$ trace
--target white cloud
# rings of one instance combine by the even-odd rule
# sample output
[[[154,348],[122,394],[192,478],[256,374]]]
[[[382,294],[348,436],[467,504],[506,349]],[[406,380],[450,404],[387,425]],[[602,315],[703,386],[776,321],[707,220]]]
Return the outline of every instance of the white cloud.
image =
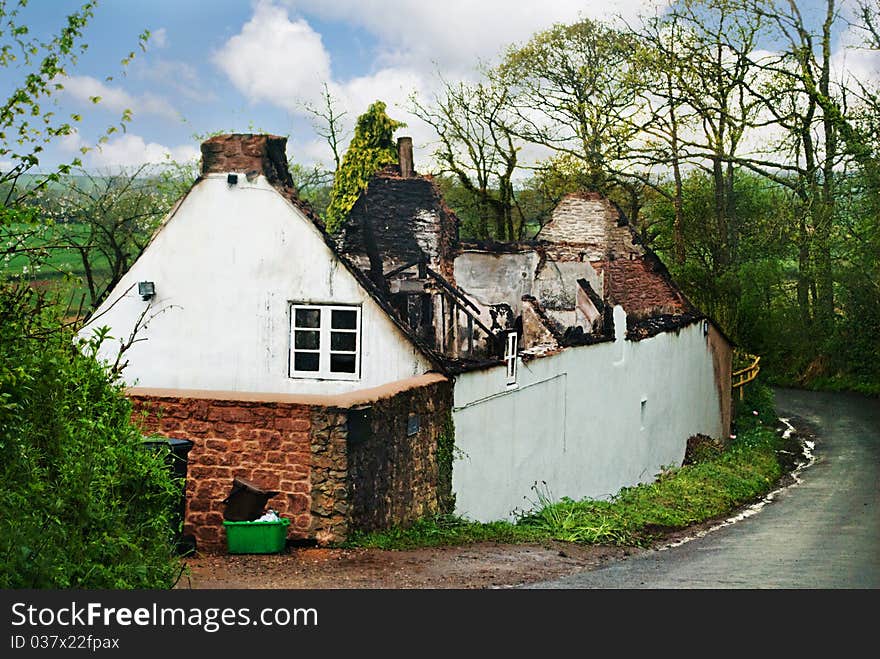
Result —
[[[155,59],[146,62],[137,60],[135,70],[139,77],[156,86],[166,86],[178,96],[204,103],[212,101],[217,98],[216,94],[206,87],[194,66],[179,60]]]
[[[832,56],[831,63],[833,76],[842,83],[851,85],[853,80],[867,87],[876,86],[880,81],[880,51],[864,47],[864,36],[855,26],[850,26],[841,33],[838,47]]]
[[[62,136],[59,140],[59,147],[62,152],[69,153],[81,152],[81,148],[87,148],[87,146],[77,129],[73,129],[69,134]]]
[[[86,165],[98,168],[104,167],[109,168],[130,167],[145,164],[159,164],[166,163],[170,160],[183,163],[200,158],[200,149],[190,145],[180,145],[176,147],[169,147],[153,142],[147,142],[140,136],[132,134],[123,135],[97,146],[88,143],[76,129],[60,138],[58,144],[61,152],[75,155],[84,159]],[[83,148],[86,152],[83,158]]]
[[[305,14],[329,20],[342,21],[362,27],[377,37],[381,43],[380,64],[387,66],[405,64],[426,72],[433,71],[435,62],[445,71],[463,72],[473,70],[478,61],[495,59],[506,46],[528,40],[535,32],[551,27],[555,23],[573,22],[583,17],[613,19],[617,14],[632,22],[643,8],[664,0],[618,0],[612,3],[588,2],[581,0],[552,0],[543,2],[500,0],[446,0],[442,2],[426,2],[422,0],[337,0],[317,3],[312,0],[284,0],[287,5]]]
[[[100,97],[100,102],[95,106],[120,113],[129,108],[135,116],[142,114],[152,114],[177,120],[180,115],[167,100],[154,94],[148,93],[139,96],[135,96],[117,87],[111,87],[91,76],[73,76],[64,78],[60,81],[64,88],[64,93],[83,103],[91,104],[93,98]]]
[[[333,3],[316,3],[303,0],[258,0],[251,19],[210,58],[251,102],[264,101],[296,115],[310,117],[304,110],[303,102],[321,107],[322,84],[327,83],[340,108],[349,112],[343,121],[350,130],[355,120],[376,99],[385,101],[389,115],[408,124],[398,133],[412,136],[417,150],[421,150],[424,170],[435,134],[432,129],[408,111],[410,96],[415,92],[428,99],[439,84],[435,72],[439,69],[449,78],[474,76],[479,61],[492,59],[508,44],[529,39],[535,31],[550,27],[556,22],[572,22],[583,16],[598,17],[610,14],[605,5],[585,5],[581,0],[557,0],[543,4],[537,12],[534,3],[491,0],[475,3],[470,0],[448,0],[442,4],[407,0],[337,0]],[[289,9],[322,19],[350,23],[373,34],[381,42],[371,73],[346,80],[332,76],[331,57],[318,34],[305,19],[290,15]],[[621,0],[613,8],[630,20],[649,0]],[[327,162],[327,151],[304,142],[298,149],[300,163],[310,157]]]
[[[299,112],[303,101],[317,103],[323,83],[331,80],[330,57],[323,45],[320,35],[303,20],[291,21],[286,10],[267,1],[257,3],[252,19],[242,27],[241,32],[228,40],[223,47],[212,55],[212,60],[244,95],[253,101],[266,101],[292,112]]]
[[[200,157],[199,149],[190,145],[181,145],[174,147],[169,147],[153,142],[146,142],[141,136],[128,134],[112,140],[91,150],[86,157],[87,163],[91,166],[112,168],[137,166],[143,164],[161,164],[172,160],[178,162],[188,162]]]
[[[167,35],[167,31],[165,27],[151,31],[149,43],[152,46],[159,49],[166,48],[168,44]]]

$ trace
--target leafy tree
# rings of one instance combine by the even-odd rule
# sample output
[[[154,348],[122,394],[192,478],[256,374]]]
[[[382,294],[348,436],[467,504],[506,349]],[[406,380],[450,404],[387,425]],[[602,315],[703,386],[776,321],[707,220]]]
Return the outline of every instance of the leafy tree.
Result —
[[[326,210],[330,200],[330,194],[335,173],[326,170],[319,164],[308,166],[290,161],[288,167],[295,188],[299,197],[310,204],[317,214],[322,217],[326,215]]]
[[[628,151],[629,142],[639,131],[636,118],[640,108],[640,95],[645,83],[632,55],[641,45],[632,35],[614,29],[600,22],[585,19],[570,25],[558,25],[535,35],[523,47],[510,47],[497,71],[499,84],[509,89],[512,107],[518,120],[514,130],[525,141],[542,146],[558,156],[565,155],[580,162],[590,188],[602,191],[623,183],[621,160]]]
[[[65,328],[54,303],[29,288],[0,283],[0,474],[4,484],[0,491],[0,588],[168,588],[180,574],[175,555],[173,517],[182,484],[173,479],[161,455],[145,450],[139,429],[131,422],[131,406],[123,392],[123,384],[109,375],[108,368],[95,358],[101,338],[77,346],[71,328]]]
[[[352,140],[344,156],[332,188],[326,215],[326,228],[329,233],[334,233],[340,229],[359,196],[366,188],[372,176],[383,167],[397,162],[397,151],[393,136],[394,131],[406,125],[402,122],[392,119],[386,114],[386,104],[381,101],[376,101],[358,118]]]

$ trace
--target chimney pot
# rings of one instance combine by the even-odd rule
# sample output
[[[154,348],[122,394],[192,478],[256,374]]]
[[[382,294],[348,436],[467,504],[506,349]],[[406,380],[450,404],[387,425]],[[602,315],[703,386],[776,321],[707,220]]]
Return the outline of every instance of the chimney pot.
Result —
[[[398,157],[400,174],[402,178],[409,178],[413,176],[414,172],[412,137],[400,137],[398,140]]]

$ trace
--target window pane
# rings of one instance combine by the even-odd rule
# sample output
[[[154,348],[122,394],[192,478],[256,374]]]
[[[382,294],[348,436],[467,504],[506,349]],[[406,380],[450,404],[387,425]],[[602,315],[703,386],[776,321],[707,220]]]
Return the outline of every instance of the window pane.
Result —
[[[299,371],[319,371],[319,359],[320,355],[317,353],[295,352],[294,355],[294,370]]]
[[[356,329],[357,325],[357,312],[354,310],[332,310],[331,325],[332,329]]]
[[[352,332],[331,332],[331,339],[330,344],[331,350],[354,351],[356,350],[356,333]]]
[[[320,328],[320,309],[295,309],[295,327]]]
[[[320,334],[316,331],[303,331],[297,330],[294,334],[294,347],[300,349],[319,349],[320,345]]]
[[[330,364],[331,372],[348,373],[355,373],[356,357],[354,354],[331,354],[330,359]]]

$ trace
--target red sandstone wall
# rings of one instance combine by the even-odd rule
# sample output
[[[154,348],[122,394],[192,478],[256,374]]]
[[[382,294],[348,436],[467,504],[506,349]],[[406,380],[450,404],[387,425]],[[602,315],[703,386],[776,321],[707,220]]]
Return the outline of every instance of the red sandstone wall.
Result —
[[[235,477],[242,477],[266,489],[281,491],[267,504],[292,521],[288,533],[290,538],[308,537],[312,519],[310,466],[312,458],[310,440],[311,406],[297,404],[151,396],[132,396],[134,419],[142,424],[145,433],[192,440],[194,445],[188,456],[187,499],[184,533],[194,535],[199,550],[214,551],[225,549],[222,500],[228,495]]]

